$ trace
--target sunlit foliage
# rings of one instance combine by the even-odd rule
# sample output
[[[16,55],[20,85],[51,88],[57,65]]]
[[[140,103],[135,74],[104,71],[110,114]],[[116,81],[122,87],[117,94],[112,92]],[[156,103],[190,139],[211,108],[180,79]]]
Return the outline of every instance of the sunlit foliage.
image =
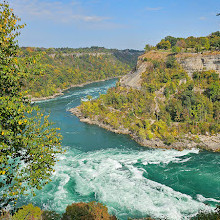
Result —
[[[57,132],[57,128],[51,128],[51,124],[48,120],[48,116],[44,116],[37,107],[33,107],[29,101],[24,98],[26,93],[21,90],[23,78],[26,77],[26,73],[21,71],[17,62],[17,51],[18,47],[16,42],[16,38],[19,34],[19,30],[24,26],[17,23],[19,20],[7,3],[0,3],[0,27],[1,31],[0,36],[0,119],[0,203],[1,209],[9,204],[13,205],[18,197],[22,194],[27,193],[27,188],[34,194],[35,189],[40,189],[48,182],[53,171],[53,166],[56,161],[56,154],[61,152],[60,143],[60,136]]]

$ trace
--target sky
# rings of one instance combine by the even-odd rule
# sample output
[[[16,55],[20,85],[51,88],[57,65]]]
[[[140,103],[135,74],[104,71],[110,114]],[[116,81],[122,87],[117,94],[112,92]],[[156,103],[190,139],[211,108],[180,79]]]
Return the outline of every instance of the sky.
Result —
[[[8,0],[10,6],[26,25],[19,38],[19,45],[24,46],[43,47],[47,48],[56,47],[69,47],[73,48],[99,46],[108,48],[127,49],[138,49],[143,50],[146,44],[155,45],[164,37],[170,35],[176,37],[201,36],[205,36],[220,29],[220,16],[215,15],[220,12],[220,0]]]

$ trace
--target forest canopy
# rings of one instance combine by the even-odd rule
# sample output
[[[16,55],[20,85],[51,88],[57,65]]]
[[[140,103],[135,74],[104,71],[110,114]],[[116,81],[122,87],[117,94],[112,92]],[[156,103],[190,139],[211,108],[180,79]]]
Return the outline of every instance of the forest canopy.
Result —
[[[163,39],[154,47],[147,44],[145,48],[146,51],[149,51],[150,49],[167,50],[172,49],[173,52],[193,52],[210,51],[220,50],[220,31],[216,31],[205,37],[198,37],[190,36],[186,38],[167,36]]]
[[[142,54],[144,51],[130,50],[126,50],[106,49],[102,47],[81,48],[77,49],[69,48],[51,48],[47,49],[43,48],[23,47],[19,49],[18,58],[18,63],[23,69],[24,72],[29,72],[28,77],[23,79],[23,90],[27,90],[28,95],[35,97],[47,97],[59,92],[70,87],[71,85],[75,85],[119,76],[127,74],[135,66],[138,56]],[[42,71],[35,71],[40,70]]]

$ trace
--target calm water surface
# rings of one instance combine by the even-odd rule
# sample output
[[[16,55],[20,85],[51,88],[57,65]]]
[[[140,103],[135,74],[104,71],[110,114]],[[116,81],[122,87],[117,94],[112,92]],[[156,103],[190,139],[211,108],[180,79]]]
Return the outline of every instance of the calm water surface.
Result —
[[[63,96],[47,101],[38,102],[38,105],[47,112],[50,112],[50,119],[55,122],[57,127],[60,127],[63,138],[62,144],[63,148],[67,150],[65,154],[59,156],[59,161],[55,167],[56,171],[52,178],[52,182],[42,190],[38,192],[36,197],[23,200],[24,204],[31,202],[41,207],[57,211],[62,213],[68,204],[82,201],[87,202],[95,200],[104,203],[112,214],[123,220],[129,217],[141,217],[149,215],[156,218],[178,219],[186,219],[195,214],[201,209],[211,209],[220,202],[220,153],[200,152],[196,149],[179,152],[174,150],[164,150],[158,149],[154,150],[141,147],[127,136],[112,133],[94,125],[90,125],[80,122],[78,118],[70,114],[69,109],[76,106],[89,95],[96,99],[101,94],[106,93],[108,88],[115,86],[116,80],[114,79],[103,82],[95,83],[80,88],[74,88],[66,92]]]

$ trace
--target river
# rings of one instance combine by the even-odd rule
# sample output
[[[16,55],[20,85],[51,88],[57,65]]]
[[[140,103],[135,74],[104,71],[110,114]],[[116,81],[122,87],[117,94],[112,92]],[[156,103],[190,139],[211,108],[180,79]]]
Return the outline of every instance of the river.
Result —
[[[198,149],[179,151],[173,150],[151,149],[141,147],[128,136],[113,133],[94,125],[91,125],[80,122],[78,118],[70,114],[69,109],[80,104],[81,100],[86,100],[87,95],[97,98],[100,94],[106,93],[108,88],[115,86],[117,79],[112,79],[107,81],[89,84],[83,87],[73,88],[65,92],[64,95],[51,100],[43,101],[37,103],[46,113],[50,112],[50,118],[61,130],[63,137],[62,145],[66,152],[65,154],[59,156],[59,161],[55,167],[55,172],[52,178],[52,182],[45,187],[34,197],[28,197],[23,200],[23,204],[31,202],[43,208],[54,210],[61,213],[65,211],[66,205],[82,201],[87,202],[95,200],[101,202],[107,206],[110,213],[114,214],[120,219],[124,220],[130,217],[138,217],[151,216],[157,218],[178,219],[187,219],[191,216],[196,214],[200,209],[211,209],[220,202],[220,154],[203,151],[200,153]]]

